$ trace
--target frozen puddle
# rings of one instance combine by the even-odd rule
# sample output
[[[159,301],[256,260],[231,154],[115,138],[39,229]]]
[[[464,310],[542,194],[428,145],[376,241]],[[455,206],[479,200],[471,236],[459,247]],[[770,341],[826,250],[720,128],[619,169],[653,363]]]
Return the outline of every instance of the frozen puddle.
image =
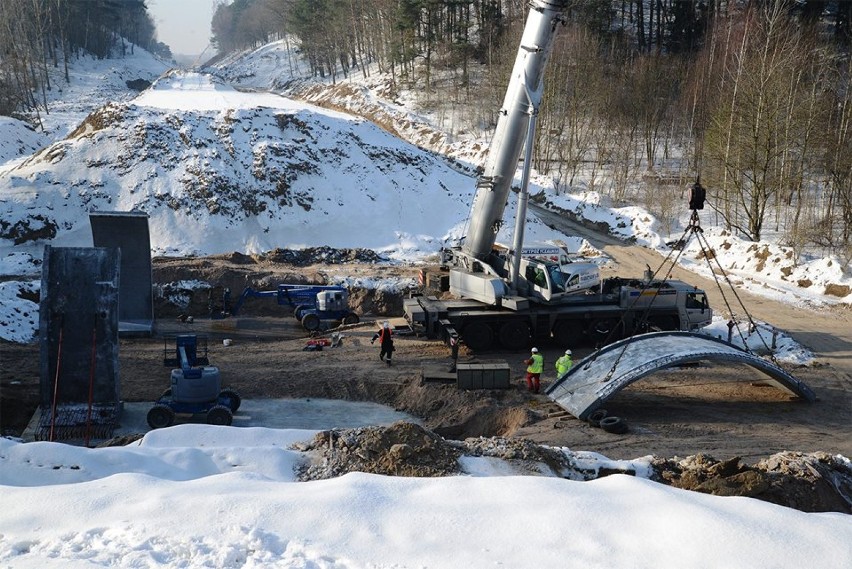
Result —
[[[243,400],[239,410],[234,414],[233,427],[266,427],[270,428],[323,430],[335,428],[353,428],[365,426],[388,425],[401,420],[419,422],[415,417],[377,403],[308,398],[306,399],[283,399]],[[146,432],[150,430],[146,417],[154,402],[125,403],[119,426],[115,431],[114,436]],[[179,419],[176,423],[184,422],[205,423],[204,416],[200,415],[193,419]]]

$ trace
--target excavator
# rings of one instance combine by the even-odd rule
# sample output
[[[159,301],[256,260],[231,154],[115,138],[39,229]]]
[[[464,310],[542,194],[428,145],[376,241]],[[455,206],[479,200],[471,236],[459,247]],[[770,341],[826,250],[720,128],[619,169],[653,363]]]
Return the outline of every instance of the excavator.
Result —
[[[557,262],[522,254],[535,129],[543,91],[543,75],[558,27],[564,25],[569,0],[530,0],[530,8],[486,163],[477,183],[471,211],[469,230],[461,246],[442,250],[441,264],[449,273],[448,284],[452,299],[439,299],[433,296],[417,296],[404,300],[405,316],[412,330],[430,337],[446,337],[449,332],[459,335],[471,349],[486,349],[497,343],[507,349],[519,349],[535,342],[552,339],[565,346],[586,342],[599,343],[605,339],[615,339],[650,329],[665,330],[694,330],[711,323],[712,315],[705,292],[681,281],[667,280],[610,278],[599,282],[593,293],[576,295]],[[495,247],[497,233],[503,224],[503,216],[522,150],[523,166],[511,251]]]

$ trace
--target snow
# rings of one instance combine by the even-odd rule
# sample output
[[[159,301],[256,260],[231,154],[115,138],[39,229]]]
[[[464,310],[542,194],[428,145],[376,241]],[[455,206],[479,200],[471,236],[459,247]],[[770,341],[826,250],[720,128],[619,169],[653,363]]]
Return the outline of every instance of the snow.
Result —
[[[403,478],[357,473],[323,481],[297,482],[294,468],[311,457],[290,445],[311,439],[315,431],[181,425],[148,433],[142,440],[125,447],[89,449],[54,443],[23,443],[0,438],[0,485],[4,506],[0,526],[0,564],[20,569],[62,567],[279,567],[286,568],[519,567],[656,568],[661,566],[704,567],[852,567],[852,516],[835,513],[810,514],[747,498],[714,496],[680,490],[637,477],[614,475],[588,482],[516,473],[504,461],[469,457],[462,458],[463,475],[444,478]],[[575,454],[582,466],[624,466],[594,453]],[[643,459],[628,462],[643,472]]]

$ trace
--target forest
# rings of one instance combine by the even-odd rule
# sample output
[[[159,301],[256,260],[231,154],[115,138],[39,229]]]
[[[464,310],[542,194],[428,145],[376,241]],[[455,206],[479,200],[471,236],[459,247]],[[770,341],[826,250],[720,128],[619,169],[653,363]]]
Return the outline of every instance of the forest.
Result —
[[[672,224],[684,206],[686,189],[700,176],[715,223],[753,241],[774,233],[797,254],[811,247],[839,255],[847,265],[852,259],[852,97],[849,87],[852,2],[811,0],[568,0],[566,12],[545,76],[545,93],[538,121],[534,168],[552,179],[558,191],[575,191],[579,183],[608,197],[615,206],[641,202],[665,224]],[[332,83],[354,75],[385,74],[394,90],[416,90],[424,108],[439,111],[454,133],[491,131],[496,121],[528,8],[526,0],[236,0],[218,4],[211,26],[211,40],[221,56],[281,40],[297,48],[315,77]],[[0,4],[0,114],[39,108],[42,91],[50,88],[48,68],[57,68],[83,50],[102,57],[139,45],[164,55],[169,49],[157,41],[144,0],[3,0]]]
[[[807,246],[838,254],[848,263],[852,257],[852,103],[849,84],[851,2],[772,0],[568,0],[567,15],[550,59],[535,146],[535,169],[553,179],[557,188],[572,188],[581,177],[616,204],[643,203],[664,223],[671,224],[683,206],[685,189],[698,178],[707,189],[715,222],[753,241],[773,232],[799,255]],[[421,92],[424,106],[453,105],[453,127],[459,131],[488,130],[495,123],[528,8],[523,0],[238,0],[218,7],[212,23],[213,40],[222,52],[249,49],[277,39],[295,38],[314,75],[334,81],[353,73],[370,74],[373,67],[390,76],[396,86]]]

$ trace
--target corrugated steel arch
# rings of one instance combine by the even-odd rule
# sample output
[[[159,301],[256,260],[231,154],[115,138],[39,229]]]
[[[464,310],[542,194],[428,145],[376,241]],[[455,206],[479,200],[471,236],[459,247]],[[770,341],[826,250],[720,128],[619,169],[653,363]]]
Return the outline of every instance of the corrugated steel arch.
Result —
[[[548,388],[545,393],[558,404],[579,419],[584,420],[606,400],[631,383],[665,368],[701,361],[741,363],[755,368],[769,376],[773,385],[809,402],[815,401],[815,394],[807,385],[776,365],[727,342],[710,336],[688,332],[656,332],[631,337],[609,345],[601,349],[580,361]]]

